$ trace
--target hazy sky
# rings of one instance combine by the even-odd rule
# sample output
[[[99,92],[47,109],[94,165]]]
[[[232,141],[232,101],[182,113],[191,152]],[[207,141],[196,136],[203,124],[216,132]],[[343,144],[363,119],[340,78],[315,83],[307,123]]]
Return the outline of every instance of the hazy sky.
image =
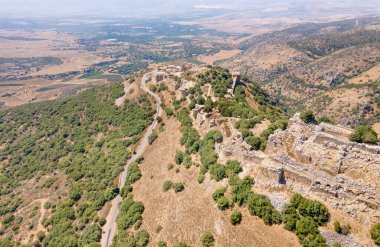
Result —
[[[333,2],[349,6],[352,8],[368,8],[367,3],[369,6],[380,5],[380,0],[0,0],[0,14],[3,16],[22,16],[26,17],[40,15],[60,16],[65,15],[109,15],[128,16],[137,14],[141,16],[147,15],[148,16],[159,14],[163,14],[204,9],[241,9],[256,8],[263,5],[284,5],[303,6],[301,5],[317,6],[321,4],[326,4]]]

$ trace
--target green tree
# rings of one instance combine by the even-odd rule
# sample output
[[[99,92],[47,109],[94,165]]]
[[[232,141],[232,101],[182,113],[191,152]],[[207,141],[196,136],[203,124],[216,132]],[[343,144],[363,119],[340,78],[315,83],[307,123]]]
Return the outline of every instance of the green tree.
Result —
[[[102,231],[99,225],[97,224],[92,224],[85,228],[81,237],[81,243],[86,244],[96,243],[100,242],[101,238]]]
[[[185,188],[184,184],[182,183],[174,183],[172,186],[172,187],[176,194],[177,193],[182,192]]]
[[[214,242],[215,240],[211,232],[207,232],[203,233],[203,234],[201,238],[202,247],[210,247],[214,246]]]
[[[157,134],[153,132],[148,138],[148,142],[151,146],[152,145],[154,141],[158,138],[158,135]]]
[[[230,221],[232,225],[237,225],[241,223],[242,219],[242,213],[238,211],[233,211],[230,218]]]
[[[314,114],[313,111],[309,110],[302,112],[300,116],[300,119],[306,123],[309,124],[316,124],[317,122]]]
[[[223,196],[219,198],[217,202],[217,205],[220,210],[225,210],[229,208],[230,207],[230,203],[228,199],[229,198],[227,198],[224,196]]]
[[[210,167],[210,174],[211,178],[217,181],[220,181],[226,177],[226,167],[223,165],[219,164],[215,164]]]
[[[184,160],[184,153],[180,151],[177,151],[175,156],[175,160],[176,164],[181,165]]]
[[[208,97],[204,105],[204,108],[205,112],[209,113],[212,112],[214,105],[213,101],[212,101],[211,97]]]
[[[213,200],[216,202],[222,197],[223,197],[226,191],[226,188],[220,188],[216,190],[212,195]]]
[[[353,133],[349,136],[349,140],[354,142],[363,143],[375,144],[379,141],[378,136],[378,135],[371,127],[365,126],[359,126],[357,127],[356,127]]]

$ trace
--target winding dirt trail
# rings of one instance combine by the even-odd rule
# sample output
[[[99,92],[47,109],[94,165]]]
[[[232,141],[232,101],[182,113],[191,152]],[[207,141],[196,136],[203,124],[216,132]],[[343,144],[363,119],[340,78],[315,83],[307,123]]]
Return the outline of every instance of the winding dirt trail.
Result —
[[[134,162],[137,158],[141,156],[145,150],[148,144],[148,138],[152,133],[158,123],[157,118],[160,114],[161,110],[161,102],[160,98],[146,87],[146,84],[149,78],[150,73],[146,73],[142,78],[140,87],[154,98],[157,104],[156,112],[153,123],[149,128],[144,137],[141,141],[135,153],[126,165],[124,171],[120,174],[119,179],[118,186],[120,190],[124,187],[128,171],[129,165]],[[116,220],[119,213],[119,205],[122,201],[120,194],[112,200],[110,211],[107,216],[107,221],[103,228],[103,232],[101,242],[101,247],[106,247],[110,246],[115,235],[117,231]],[[114,104],[119,105],[121,100],[118,99]],[[124,97],[123,95],[120,99]]]

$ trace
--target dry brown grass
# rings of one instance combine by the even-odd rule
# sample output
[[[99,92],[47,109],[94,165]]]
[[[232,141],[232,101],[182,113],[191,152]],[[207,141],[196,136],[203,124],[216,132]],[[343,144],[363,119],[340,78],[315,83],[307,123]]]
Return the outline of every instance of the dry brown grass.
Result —
[[[370,69],[364,72],[358,76],[350,79],[347,81],[350,83],[357,84],[361,84],[376,81],[380,79],[380,64],[377,64],[377,65]]]
[[[215,54],[207,56],[203,56],[203,55],[198,57],[197,60],[210,65],[214,65],[215,62],[221,60],[229,58],[234,56],[240,53],[242,51],[238,50],[223,50]]]
[[[212,193],[224,184],[211,181],[207,177],[203,184],[198,184],[196,178],[200,169],[194,166],[187,170],[180,166],[180,172],[176,174],[175,169],[167,171],[167,164],[173,163],[176,150],[181,149],[179,142],[181,134],[179,130],[180,126],[176,120],[171,119],[166,122],[165,131],[161,133],[155,143],[147,149],[144,155],[145,161],[140,165],[143,175],[142,179],[134,185],[134,199],[144,202],[145,210],[143,217],[143,228],[149,232],[151,239],[149,246],[157,246],[157,242],[161,240],[167,241],[169,245],[179,242],[185,242],[193,246],[200,246],[200,237],[204,231],[212,231],[216,240],[216,246],[299,246],[296,236],[286,231],[280,226],[266,226],[263,221],[250,215],[243,209],[244,220],[240,226],[232,226],[229,221],[230,211],[221,212],[211,198]],[[162,185],[167,180],[185,183],[185,190],[177,195],[173,191],[163,192]],[[157,234],[155,230],[158,226],[162,226],[162,230]]]
[[[81,70],[92,64],[103,61],[100,57],[94,53],[85,50],[76,42],[76,38],[68,34],[54,31],[48,31],[28,32],[16,31],[0,30],[0,35],[5,37],[9,36],[25,38],[30,38],[41,39],[39,40],[14,40],[0,39],[0,46],[8,49],[0,49],[0,57],[22,58],[31,57],[40,57],[49,56],[61,58],[63,60],[63,64],[55,66],[48,66],[38,71],[33,71],[30,75],[48,75]]]
[[[380,121],[379,123],[375,123],[373,126],[373,128],[378,134],[380,137]]]

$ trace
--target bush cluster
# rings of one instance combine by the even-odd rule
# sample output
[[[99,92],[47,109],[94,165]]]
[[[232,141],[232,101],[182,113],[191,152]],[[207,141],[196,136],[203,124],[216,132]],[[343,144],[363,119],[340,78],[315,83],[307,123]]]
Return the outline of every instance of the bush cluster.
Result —
[[[283,218],[284,226],[287,230],[295,232],[295,233],[300,240],[301,244],[306,247],[313,246],[328,246],[325,240],[319,233],[318,226],[322,226],[328,222],[330,218],[330,215],[326,207],[321,203],[317,201],[307,199],[298,194],[297,194],[292,197],[290,204],[285,205],[282,212]]]
[[[230,221],[232,225],[237,225],[241,223],[242,219],[242,213],[238,211],[233,211],[230,218]]]
[[[167,180],[169,181],[165,181],[162,187],[163,191],[166,192],[170,190],[171,189],[173,189],[175,193],[177,193],[182,192],[185,188],[184,184],[180,182],[176,183],[172,183],[174,182]]]
[[[205,232],[201,237],[201,241],[202,247],[213,247],[214,245],[215,240],[212,233],[210,232]]]
[[[318,123],[313,112],[314,111],[308,110],[303,112],[300,115],[300,119],[306,123],[309,124],[316,124]]]
[[[148,99],[144,96],[132,101],[127,101],[123,107],[116,107],[114,103],[116,98],[120,97],[124,92],[123,85],[114,83],[103,87],[89,89],[71,97],[52,101],[25,105],[0,112],[0,145],[5,146],[0,151],[0,158],[9,160],[9,166],[3,167],[2,174],[2,185],[0,191],[3,199],[0,205],[0,215],[11,214],[21,205],[22,201],[11,193],[22,181],[50,174],[57,170],[63,171],[68,180],[69,194],[53,207],[51,218],[44,220],[44,226],[49,227],[49,231],[44,241],[45,246],[79,245],[80,241],[89,241],[96,238],[97,229],[95,222],[97,218],[96,212],[117,195],[119,189],[114,184],[114,180],[121,171],[131,155],[127,150],[128,146],[138,141],[142,132],[152,123],[154,112]],[[47,189],[57,186],[55,180],[51,179],[44,184]],[[16,230],[19,219],[15,218],[10,224]],[[131,171],[131,181],[135,181],[137,173]],[[100,140],[95,136],[103,136]]]
[[[359,126],[357,127],[356,127],[353,133],[349,136],[349,140],[354,142],[363,143],[374,144],[378,143],[379,140],[378,135],[371,127],[365,126]]]
[[[154,131],[148,138],[148,142],[151,146],[152,145],[154,141],[158,138],[158,136]]]

